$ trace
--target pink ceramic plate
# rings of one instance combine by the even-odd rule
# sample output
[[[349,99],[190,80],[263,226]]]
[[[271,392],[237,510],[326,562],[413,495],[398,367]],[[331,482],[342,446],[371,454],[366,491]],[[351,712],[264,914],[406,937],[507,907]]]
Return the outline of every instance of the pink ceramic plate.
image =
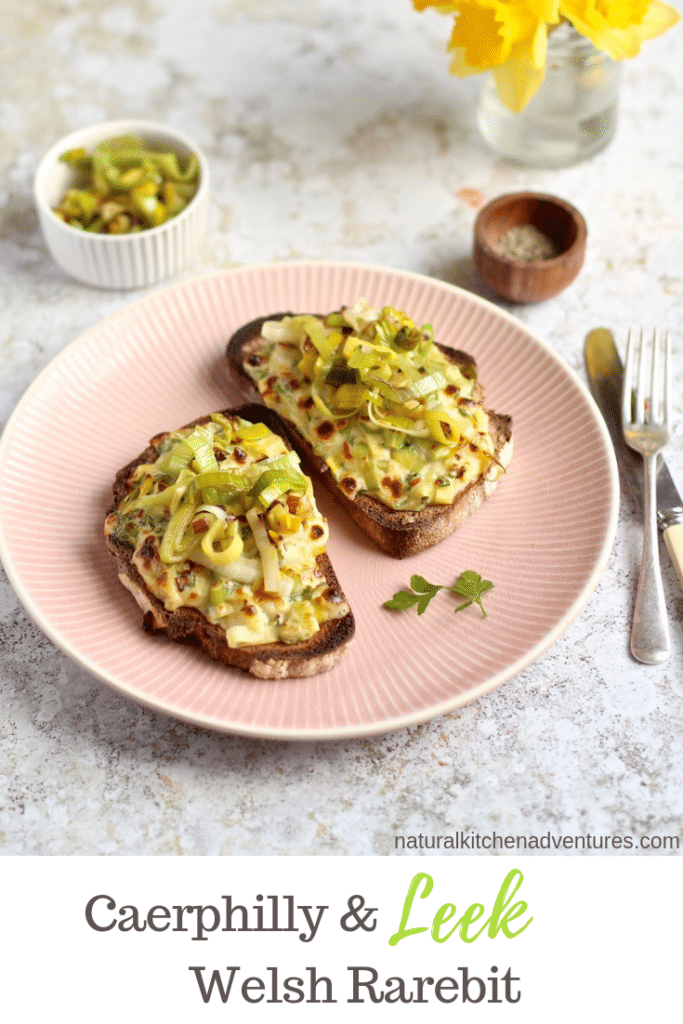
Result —
[[[603,422],[587,391],[564,363],[514,318],[468,292],[425,276],[371,266],[325,262],[290,262],[231,270],[154,293],[108,318],[71,343],[34,382],[18,405],[0,441],[0,553],[10,579],[35,622],[72,658],[114,689],[152,708],[204,727],[250,735],[298,740],[357,736],[397,729],[448,712],[510,679],[548,648],[586,604],[605,567],[616,528],[618,488],[615,460]],[[116,578],[115,563],[103,544],[102,525],[116,471],[141,451],[153,435],[242,400],[226,379],[225,342],[238,326],[260,315],[283,310],[328,311],[361,297],[407,310],[420,322],[433,322],[438,339],[475,355],[491,407],[514,416],[514,458],[495,495],[459,531],[433,549],[402,562],[383,555],[320,493],[318,501],[331,523],[330,555],[357,618],[356,640],[344,660],[331,672],[305,680],[266,682],[220,667],[198,652],[142,633],[138,608]],[[387,612],[381,604],[418,572],[431,581],[450,584],[465,569],[473,569],[496,584],[486,598],[487,619],[474,606],[454,616],[451,596],[440,593],[424,615]],[[40,467],[40,491],[28,467]]]

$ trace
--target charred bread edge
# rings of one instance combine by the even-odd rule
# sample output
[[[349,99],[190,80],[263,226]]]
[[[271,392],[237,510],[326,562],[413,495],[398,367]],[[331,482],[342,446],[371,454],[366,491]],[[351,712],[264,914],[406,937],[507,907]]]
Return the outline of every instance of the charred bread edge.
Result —
[[[444,539],[464,522],[494,490],[498,482],[481,477],[471,482],[450,506],[433,506],[417,511],[394,510],[364,493],[351,498],[338,486],[326,464],[317,457],[312,446],[289,421],[282,417],[281,422],[294,447],[302,454],[340,506],[386,553],[396,558],[403,558],[420,552]],[[242,356],[247,345],[259,338],[265,320],[281,319],[292,313],[279,313],[256,319],[240,328],[228,342],[226,353],[233,382],[244,393],[263,401],[253,381],[242,368]],[[512,453],[512,417],[488,411],[496,457],[504,467],[509,463]],[[467,353],[439,344],[441,350],[449,360],[460,366],[471,366],[476,372],[476,361]],[[477,400],[484,399],[481,392]]]
[[[164,634],[174,641],[195,642],[216,661],[250,671],[254,675],[266,679],[310,676],[328,670],[341,659],[354,634],[355,626],[352,611],[340,619],[323,622],[319,631],[307,640],[296,644],[274,643],[234,648],[228,647],[223,630],[208,621],[198,609],[185,607],[169,612],[160,600],[148,590],[143,578],[132,561],[133,548],[112,538],[107,538],[108,547],[117,560],[120,581],[131,591],[143,613],[143,627],[152,634]],[[117,473],[114,485],[114,501],[107,514],[114,512],[128,492],[130,475],[139,464],[152,462],[158,454],[153,442],[167,432],[161,432],[143,452]],[[262,422],[282,437],[289,448],[291,443],[284,432],[280,418],[264,406],[252,404],[222,411],[225,416],[237,415],[251,422]],[[322,553],[316,560],[329,586],[342,592],[328,554]],[[203,415],[185,426],[192,427],[208,421],[210,417]]]

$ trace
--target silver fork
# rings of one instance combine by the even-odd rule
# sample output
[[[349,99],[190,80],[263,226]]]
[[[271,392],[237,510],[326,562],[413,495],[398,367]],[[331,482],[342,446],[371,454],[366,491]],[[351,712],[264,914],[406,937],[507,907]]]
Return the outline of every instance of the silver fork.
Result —
[[[656,329],[651,336],[641,328],[640,332],[629,330],[622,397],[622,426],[627,444],[643,456],[645,466],[644,481],[644,529],[642,559],[631,636],[631,652],[641,662],[653,664],[665,661],[671,653],[667,616],[659,560],[656,514],[656,483],[658,454],[670,439],[670,377],[669,370],[671,346],[670,334],[667,330],[663,336]]]

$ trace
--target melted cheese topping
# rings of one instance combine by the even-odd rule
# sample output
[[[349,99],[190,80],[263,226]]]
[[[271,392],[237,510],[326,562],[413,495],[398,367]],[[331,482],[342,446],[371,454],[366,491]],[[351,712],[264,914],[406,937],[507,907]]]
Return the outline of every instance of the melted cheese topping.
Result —
[[[297,643],[312,637],[326,621],[343,617],[350,609],[339,591],[330,587],[315,560],[324,550],[328,534],[327,522],[317,509],[310,480],[301,473],[296,455],[288,450],[282,439],[262,425],[215,413],[207,425],[166,434],[151,442],[158,454],[154,462],[138,465],[130,479],[131,492],[106,520],[105,532],[133,549],[132,560],[150,590],[170,612],[182,607],[195,607],[211,622],[224,629],[228,646],[262,645],[274,642]]]
[[[261,340],[242,366],[256,384],[266,404],[292,422],[328,466],[336,482],[350,497],[363,492],[396,510],[421,510],[429,505],[452,504],[461,492],[482,475],[495,480],[504,470],[496,460],[486,411],[472,399],[476,383],[475,374],[453,364],[433,341],[429,324],[418,329],[406,314],[389,308],[375,310],[361,299],[352,307],[325,318],[302,316],[264,323]]]

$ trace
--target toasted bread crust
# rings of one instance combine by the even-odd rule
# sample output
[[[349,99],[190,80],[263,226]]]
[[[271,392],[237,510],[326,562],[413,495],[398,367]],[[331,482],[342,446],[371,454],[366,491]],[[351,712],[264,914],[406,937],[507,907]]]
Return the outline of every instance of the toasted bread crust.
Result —
[[[367,494],[359,493],[351,497],[338,486],[325,462],[316,455],[311,444],[292,423],[283,417],[284,425],[294,448],[298,450],[332,494],[337,502],[363,531],[373,539],[383,551],[395,558],[404,558],[418,553],[446,538],[464,522],[494,491],[498,481],[481,476],[468,485],[450,506],[434,505],[418,511],[394,510]],[[267,320],[280,319],[292,313],[280,313],[257,319],[239,329],[229,341],[226,352],[232,380],[244,395],[263,401],[254,382],[243,368],[245,361],[262,347],[260,336],[262,325]],[[512,418],[486,409],[489,417],[489,427],[494,443],[495,459],[505,468],[512,457]],[[472,367],[476,372],[476,363],[471,355],[439,344],[441,350],[451,362],[461,367]],[[473,398],[478,402],[483,402],[483,390],[478,382]]]
[[[117,562],[119,579],[133,595],[143,613],[143,628],[151,634],[163,635],[174,641],[198,645],[215,661],[242,669],[261,679],[279,679],[311,676],[329,670],[343,657],[354,635],[355,625],[351,611],[342,618],[323,623],[317,633],[303,642],[292,644],[281,642],[235,648],[228,646],[224,629],[212,623],[196,608],[182,607],[170,612],[150,590],[132,560],[133,549],[115,538],[107,536],[106,543]],[[130,475],[139,464],[153,462],[158,454],[155,444],[164,434],[152,439],[146,450],[117,473],[113,488],[114,498],[108,514],[115,511],[131,489]],[[289,444],[278,417],[262,405],[250,405],[222,411],[227,416],[237,415],[251,422],[263,422]],[[317,557],[317,565],[329,586],[344,596],[327,553],[323,553]],[[192,427],[207,422],[210,417],[204,416],[185,426]]]

